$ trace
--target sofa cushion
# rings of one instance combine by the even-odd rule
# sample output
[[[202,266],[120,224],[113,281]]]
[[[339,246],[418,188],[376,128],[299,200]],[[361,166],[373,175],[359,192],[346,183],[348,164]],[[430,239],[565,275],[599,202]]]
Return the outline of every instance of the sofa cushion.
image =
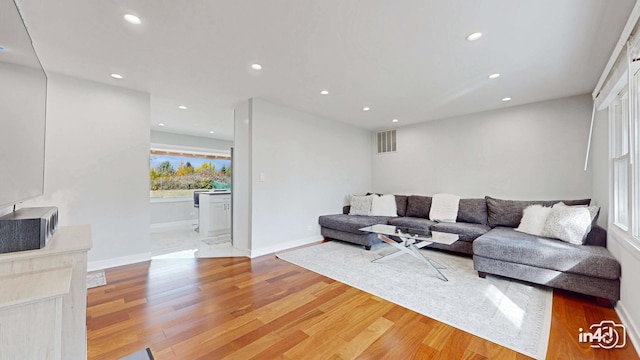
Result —
[[[407,208],[405,216],[409,217],[420,218],[428,218],[431,206],[432,199],[431,197],[423,196],[412,195],[408,197],[407,204]]]
[[[429,230],[433,231],[458,234],[459,236],[459,241],[463,241],[470,242],[474,240],[480,236],[488,232],[491,228],[486,225],[479,224],[463,223],[446,223],[437,223],[431,226]]]
[[[429,231],[430,227],[436,223],[427,219],[423,218],[405,217],[400,217],[394,218],[389,219],[388,223],[389,225],[405,227],[417,229],[430,233]]]
[[[342,214],[337,215],[324,215],[319,217],[319,224],[324,227],[356,234],[367,234],[367,232],[358,231],[361,228],[377,224],[387,224],[389,217],[371,216],[348,215]]]
[[[487,206],[486,201],[483,197],[479,199],[460,199],[457,218],[457,222],[473,223],[487,225]]]
[[[409,196],[403,195],[395,195],[396,204],[397,210],[397,215],[400,216],[406,216],[408,197]]]
[[[480,256],[493,259],[570,273],[609,279],[618,279],[620,275],[620,266],[616,259],[612,256],[606,248],[599,246],[575,245],[558,240],[540,237],[516,231],[515,229],[503,227],[497,227],[473,241],[473,250],[474,256]]]
[[[549,207],[559,202],[562,202],[567,205],[589,205],[591,199],[571,200],[552,200],[548,201],[544,200],[525,201],[513,200],[502,200],[486,196],[488,219],[488,225],[492,227],[501,226],[505,226],[514,228],[518,226],[523,215],[523,210],[528,206],[538,204]]]

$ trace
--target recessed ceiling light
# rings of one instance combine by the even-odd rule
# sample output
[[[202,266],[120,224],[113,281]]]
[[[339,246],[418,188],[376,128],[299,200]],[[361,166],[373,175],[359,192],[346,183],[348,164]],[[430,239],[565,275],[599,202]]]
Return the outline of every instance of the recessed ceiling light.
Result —
[[[119,74],[115,73],[112,73],[110,76],[115,79],[123,79],[123,76]]]
[[[503,100],[501,101],[506,102],[511,100],[511,98],[510,97],[506,97],[501,99]]]
[[[392,122],[396,123],[397,121],[398,123],[398,119],[393,119]]]
[[[165,125],[164,123],[159,123],[158,125],[162,127],[166,126]]]
[[[178,106],[178,108],[182,110],[186,110],[188,108],[186,106],[182,105]]]
[[[361,110],[366,111],[370,111],[370,108],[368,107],[363,107],[363,109]]]
[[[323,90],[319,93],[323,95],[328,95],[329,93],[329,91],[325,90]]]
[[[255,63],[251,65],[251,68],[255,70],[260,70],[262,69],[262,65],[257,63]]]
[[[214,131],[209,131],[210,134],[214,134],[216,132]]]
[[[500,77],[500,74],[499,73],[496,73],[489,75],[490,80],[491,79],[495,79]]]
[[[125,14],[124,17],[125,20],[130,23],[135,25],[139,25],[142,22],[140,18],[134,15],[130,14]]]
[[[466,39],[470,41],[474,41],[477,40],[482,37],[482,33],[478,32],[476,32],[467,36]]]

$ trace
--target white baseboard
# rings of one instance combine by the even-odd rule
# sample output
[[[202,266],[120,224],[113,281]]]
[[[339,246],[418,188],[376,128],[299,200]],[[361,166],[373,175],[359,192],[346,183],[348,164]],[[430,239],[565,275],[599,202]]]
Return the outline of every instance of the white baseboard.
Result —
[[[273,253],[284,250],[290,249],[296,247],[310,244],[321,241],[325,238],[320,235],[314,235],[314,236],[277,244],[257,249],[252,249],[250,257],[253,258],[264,255]]]
[[[633,346],[640,357],[640,333],[637,324],[634,324],[626,309],[624,305],[621,301],[617,301],[615,308],[616,312],[620,318],[625,327],[626,333],[632,344],[628,344],[625,346]]]
[[[198,221],[197,217],[196,219],[192,219],[177,221],[151,224],[150,226],[150,230],[158,230],[184,226],[197,225]]]
[[[151,253],[149,252],[109,259],[96,261],[89,261],[87,268],[88,272],[99,270],[136,263],[143,262],[151,260]]]

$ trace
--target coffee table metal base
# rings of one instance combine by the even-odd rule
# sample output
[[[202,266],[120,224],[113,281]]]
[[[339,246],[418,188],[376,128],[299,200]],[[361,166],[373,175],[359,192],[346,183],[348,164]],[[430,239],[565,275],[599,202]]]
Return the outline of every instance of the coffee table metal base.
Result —
[[[397,249],[396,251],[377,259],[376,259],[371,262],[379,262],[388,260],[404,254],[409,254],[428,265],[429,268],[433,270],[435,276],[444,281],[448,281],[448,280],[439,269],[447,268],[445,266],[429,258],[419,251],[419,249],[432,243],[424,240],[416,243],[413,239],[407,238],[401,238],[403,241],[399,243],[382,234],[378,234],[378,238],[382,241],[391,245]]]

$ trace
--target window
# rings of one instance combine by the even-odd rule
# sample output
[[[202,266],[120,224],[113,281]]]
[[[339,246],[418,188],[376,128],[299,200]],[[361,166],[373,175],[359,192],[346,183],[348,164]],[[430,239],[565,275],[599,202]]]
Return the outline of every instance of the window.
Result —
[[[191,198],[194,190],[229,190],[231,186],[231,157],[223,155],[184,153],[151,149],[150,154],[150,198],[169,197],[187,197]]]
[[[614,224],[626,231],[629,227],[629,197],[630,193],[629,188],[630,183],[629,178],[630,157],[629,150],[629,114],[628,93],[626,89],[621,92],[610,106],[610,116],[612,128],[612,150],[613,172],[613,206]]]
[[[620,230],[627,234],[630,240],[640,241],[640,165],[638,161],[640,157],[640,104],[640,71],[636,71],[632,79],[632,86],[627,86],[620,92],[609,106],[611,148],[612,194],[612,202],[611,206],[613,224]],[[635,66],[630,70],[637,70],[639,66]]]

